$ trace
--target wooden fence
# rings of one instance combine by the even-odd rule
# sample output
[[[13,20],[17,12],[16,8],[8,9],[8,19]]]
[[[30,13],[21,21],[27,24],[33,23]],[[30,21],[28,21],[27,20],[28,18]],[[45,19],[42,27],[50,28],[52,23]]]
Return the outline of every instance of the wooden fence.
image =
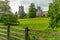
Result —
[[[28,33],[30,32],[35,33],[39,32],[40,33],[51,35],[59,36],[60,38],[60,33],[54,32],[49,32],[40,30],[36,30],[28,29],[28,27],[26,27],[25,30],[25,40],[30,40],[28,38],[29,34]],[[37,40],[49,40],[46,38],[47,39],[39,37],[35,36],[33,37]],[[39,34],[38,33],[38,35],[39,35]]]
[[[38,33],[39,32],[39,33],[48,34],[50,35],[51,34],[51,35],[55,35],[60,37],[60,33],[57,33],[57,32],[46,32],[46,31],[41,31],[41,30],[31,30],[31,29],[28,29],[28,27],[26,27],[25,29],[22,29],[22,30],[24,30],[25,32],[24,32],[24,37],[26,38],[24,40],[29,40],[29,37],[30,35],[29,32],[32,32],[32,33]],[[7,27],[7,40],[10,40],[10,33],[11,31],[10,31],[11,27],[9,26]],[[43,39],[44,38],[36,37],[36,36],[33,37],[37,40],[47,40],[47,39]],[[20,33],[16,33],[16,34],[19,34],[20,35]],[[22,40],[22,39],[19,39],[19,40]],[[15,37],[14,35],[13,37]],[[19,38],[21,38],[19,37]],[[21,30],[21,29],[20,29]],[[12,31],[13,32],[13,31]],[[15,33],[15,32],[14,33]],[[32,36],[32,35],[31,35]]]

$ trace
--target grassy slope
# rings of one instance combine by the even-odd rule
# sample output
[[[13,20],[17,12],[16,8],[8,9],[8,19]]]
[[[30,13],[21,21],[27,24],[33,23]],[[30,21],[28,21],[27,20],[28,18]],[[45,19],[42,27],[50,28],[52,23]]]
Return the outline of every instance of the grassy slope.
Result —
[[[26,27],[27,26],[31,29],[40,30],[44,30],[48,27],[49,23],[49,18],[32,18],[30,19],[21,19],[19,20],[21,25],[20,26]]]

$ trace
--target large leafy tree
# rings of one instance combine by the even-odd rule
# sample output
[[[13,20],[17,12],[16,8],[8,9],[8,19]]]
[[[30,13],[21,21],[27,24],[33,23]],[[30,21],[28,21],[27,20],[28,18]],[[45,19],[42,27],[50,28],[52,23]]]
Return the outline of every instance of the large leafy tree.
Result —
[[[56,26],[56,28],[60,26],[59,23],[60,25],[60,15],[59,17],[60,13],[60,0],[53,0],[52,4],[51,2],[50,4],[48,12],[49,14],[48,15],[50,18],[50,27],[54,29]]]
[[[36,10],[34,3],[31,3],[29,7],[28,18],[31,18],[36,17],[37,8]]]
[[[16,24],[18,23],[18,19],[17,15],[12,13],[10,10],[10,6],[8,5],[9,4],[3,1],[0,2],[1,3],[2,3],[0,6],[0,21],[5,24],[7,25],[11,25]]]
[[[3,1],[0,1],[0,11],[1,11],[5,12],[10,11],[10,7],[7,2]]]

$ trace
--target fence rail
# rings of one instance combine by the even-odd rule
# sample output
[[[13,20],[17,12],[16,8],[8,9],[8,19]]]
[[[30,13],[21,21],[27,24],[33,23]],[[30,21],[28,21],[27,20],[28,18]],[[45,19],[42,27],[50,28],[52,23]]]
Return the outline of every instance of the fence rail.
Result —
[[[40,32],[46,34],[48,34],[60,36],[60,33],[54,32],[50,32],[39,30],[28,30],[31,32]]]
[[[33,35],[34,33],[38,33],[39,32],[39,33],[48,34],[50,35],[51,34],[52,35],[60,36],[60,33],[57,33],[57,32],[46,32],[46,31],[41,31],[41,30],[32,30],[32,29],[28,29],[28,27],[25,28],[18,28],[13,26],[13,27],[8,26],[8,27],[5,26],[5,27],[1,26],[0,28],[2,28],[2,29],[0,29],[0,31],[1,32],[0,35],[3,35],[6,36],[6,37],[0,36],[1,38],[9,40],[11,36],[12,38],[17,38],[18,40],[29,40],[29,36],[37,39],[36,40],[48,40],[45,38],[35,36],[33,37]],[[22,30],[22,31],[25,31],[22,33],[18,31],[18,32],[17,31],[15,32],[15,31],[11,31],[10,29],[12,29],[15,28],[15,30]],[[20,36],[19,35],[23,35],[24,36],[24,39],[23,38],[20,38]],[[28,33],[30,32],[33,33],[32,35]],[[13,36],[13,34],[17,34]],[[3,33],[4,31],[5,33]],[[12,33],[12,35],[10,33]],[[18,37],[16,35],[18,35]],[[6,32],[7,32],[7,35]],[[4,28],[6,28],[4,29]],[[5,30],[5,29],[7,29]],[[7,37],[7,38],[6,37]]]

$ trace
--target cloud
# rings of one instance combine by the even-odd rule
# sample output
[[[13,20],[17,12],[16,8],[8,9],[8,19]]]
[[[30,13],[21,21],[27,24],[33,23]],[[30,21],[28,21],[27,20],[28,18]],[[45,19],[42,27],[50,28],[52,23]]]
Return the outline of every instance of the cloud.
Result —
[[[18,7],[20,4],[20,0],[16,1],[18,0],[8,0],[10,1],[9,4],[11,7],[11,11],[14,12],[18,11]]]
[[[30,3],[35,3],[36,7],[39,6],[43,9],[41,10],[46,10],[44,11],[48,10],[49,3],[53,1],[51,0],[17,0],[19,1],[15,0],[10,0],[10,5],[12,9],[12,11],[18,11],[18,5],[23,5],[24,7],[24,11],[27,12],[28,12],[28,10]]]

